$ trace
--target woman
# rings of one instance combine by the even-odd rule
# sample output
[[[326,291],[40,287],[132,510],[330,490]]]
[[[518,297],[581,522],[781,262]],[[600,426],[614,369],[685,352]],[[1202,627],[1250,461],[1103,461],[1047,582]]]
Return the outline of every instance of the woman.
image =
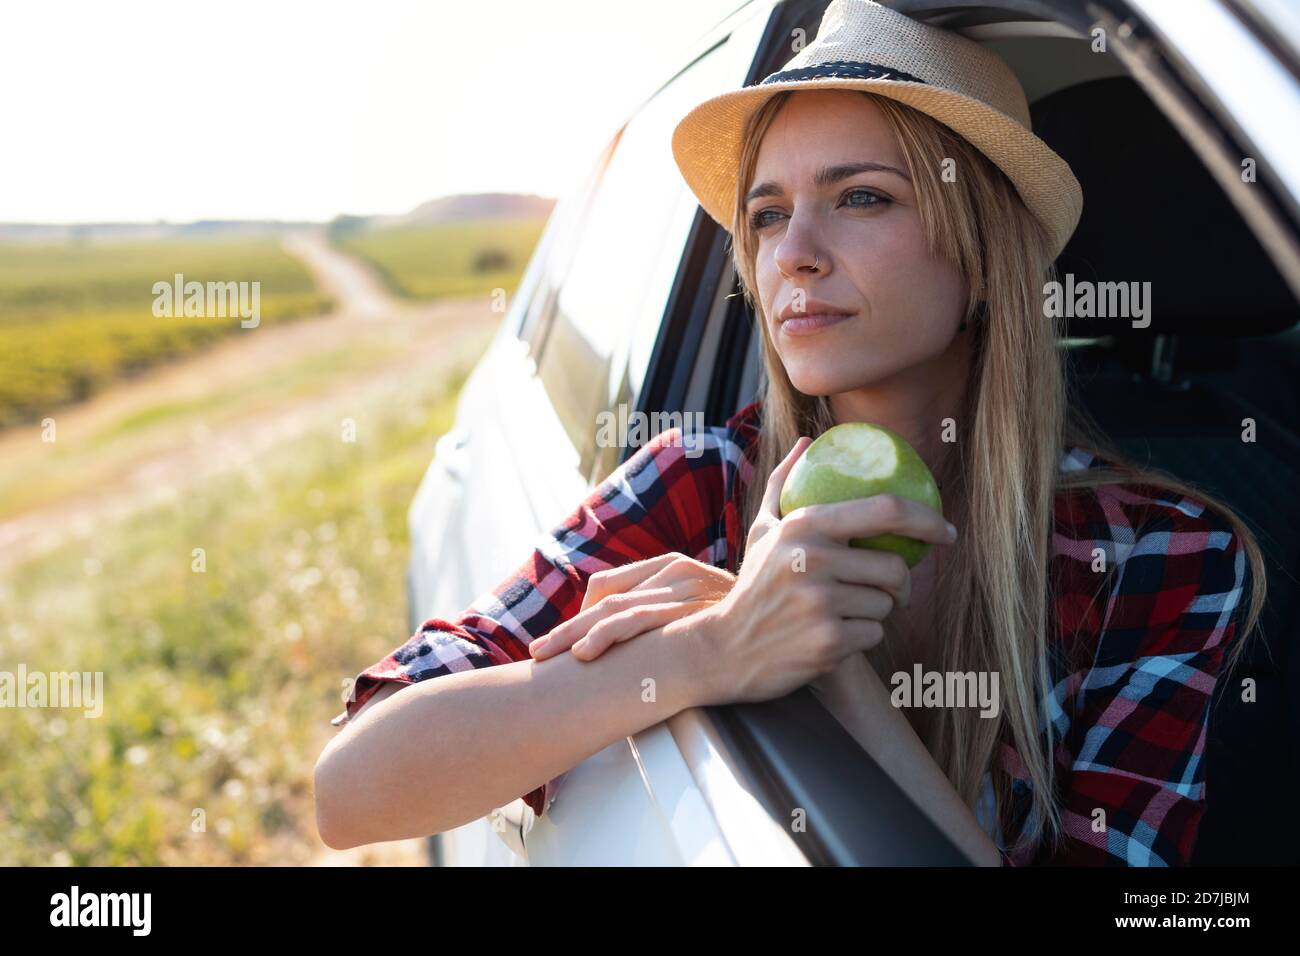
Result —
[[[641,448],[549,534],[516,573],[453,620],[431,619],[405,644],[361,674],[340,722],[355,724],[330,742],[317,766],[317,816],[325,842],[338,847],[442,831],[476,818],[520,794],[542,814],[562,773],[606,745],[690,706],[777,697],[806,684],[925,812],[977,863],[1187,863],[1205,803],[1202,751],[1212,688],[1240,652],[1236,621],[1250,564],[1251,596],[1243,630],[1253,629],[1264,601],[1262,556],[1247,528],[1229,509],[1181,481],[1128,463],[1069,401],[1057,341],[1065,329],[1043,316],[1042,289],[1081,212],[1079,188],[1065,163],[1029,132],[1025,96],[1007,66],[979,45],[862,0],[834,0],[814,41],[765,82],[701,103],[676,128],[673,154],[703,207],[731,232],[734,265],[760,325],[765,372],[762,398],[699,436],[666,431]],[[779,514],[779,490],[812,436],[842,421],[872,421],[902,434],[938,477],[948,520],[921,504],[886,495]],[[919,665],[925,671],[998,675],[1001,694],[995,718],[969,707],[897,707],[885,683]],[[896,554],[851,548],[847,540],[891,531],[936,544],[912,570]]]

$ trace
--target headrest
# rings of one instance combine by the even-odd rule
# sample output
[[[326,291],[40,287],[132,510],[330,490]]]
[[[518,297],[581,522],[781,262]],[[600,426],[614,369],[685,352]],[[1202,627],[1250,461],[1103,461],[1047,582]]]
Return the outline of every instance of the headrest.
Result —
[[[1267,335],[1292,327],[1298,318],[1295,297],[1237,211],[1186,142],[1131,79],[1124,77],[1089,81],[1050,94],[1030,106],[1034,132],[1068,162],[1082,187],[1084,199],[1081,222],[1056,262],[1065,299],[1067,272],[1076,282],[1148,283],[1151,325],[1135,329],[1132,318],[1069,318],[1069,335],[1155,338],[1155,334]],[[1074,302],[1079,303],[1080,289],[1075,287]]]

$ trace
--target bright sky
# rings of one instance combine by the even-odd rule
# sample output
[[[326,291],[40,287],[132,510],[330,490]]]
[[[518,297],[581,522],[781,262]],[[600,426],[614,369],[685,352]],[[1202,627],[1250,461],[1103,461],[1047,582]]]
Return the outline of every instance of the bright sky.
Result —
[[[340,213],[399,213],[433,197],[465,192],[504,191],[560,196],[585,169],[628,111],[664,80],[702,33],[741,5],[741,0],[470,0],[361,0],[176,2],[44,0],[0,6],[0,222],[127,221],[262,218],[322,220]]]

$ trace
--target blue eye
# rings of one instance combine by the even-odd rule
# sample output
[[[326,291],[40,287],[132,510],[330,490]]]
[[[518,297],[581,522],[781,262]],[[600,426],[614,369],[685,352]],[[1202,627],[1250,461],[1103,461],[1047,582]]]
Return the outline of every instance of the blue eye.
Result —
[[[846,201],[849,197],[856,196],[864,197],[862,202],[842,202],[842,205],[847,205],[854,208],[869,208],[886,205],[892,202],[888,197],[864,188],[860,187],[846,191],[841,199]],[[780,214],[777,209],[759,209],[751,214],[748,221],[752,230],[759,231],[773,221],[762,218],[768,213]]]
[[[865,197],[870,201],[866,201],[859,203],[847,203],[848,205],[863,208],[890,203],[891,202],[888,198],[879,194],[863,188],[857,188],[847,191],[844,195],[844,199],[856,195]]]

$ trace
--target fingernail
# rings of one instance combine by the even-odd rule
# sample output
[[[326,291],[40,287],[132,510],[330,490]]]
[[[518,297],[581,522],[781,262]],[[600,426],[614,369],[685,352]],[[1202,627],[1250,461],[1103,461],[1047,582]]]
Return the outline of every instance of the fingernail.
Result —
[[[957,536],[957,529],[952,523],[946,523],[946,528],[949,539],[954,541]]]
[[[574,651],[584,650],[588,644],[588,639],[584,637],[574,644],[571,649]]]
[[[548,640],[548,636],[545,636],[534,639],[529,645],[530,652],[535,652],[545,646]]]

